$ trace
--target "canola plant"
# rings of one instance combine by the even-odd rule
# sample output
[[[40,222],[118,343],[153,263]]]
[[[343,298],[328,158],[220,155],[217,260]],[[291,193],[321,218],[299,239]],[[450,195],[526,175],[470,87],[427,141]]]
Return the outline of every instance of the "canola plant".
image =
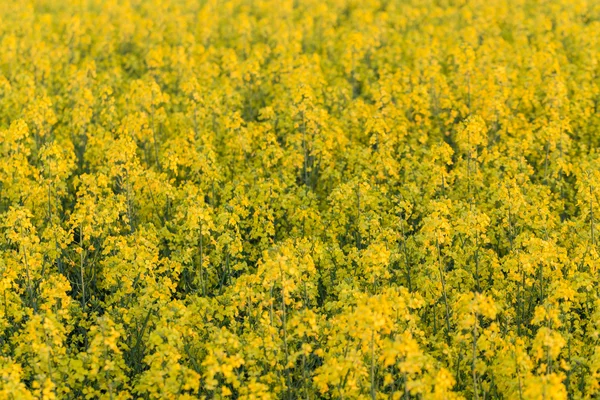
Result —
[[[590,0],[0,0],[0,399],[591,399],[600,397],[600,1]]]

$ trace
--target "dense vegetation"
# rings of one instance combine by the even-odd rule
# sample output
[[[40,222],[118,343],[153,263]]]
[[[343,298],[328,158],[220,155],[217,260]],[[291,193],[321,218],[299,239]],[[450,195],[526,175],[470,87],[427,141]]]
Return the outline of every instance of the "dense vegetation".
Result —
[[[239,398],[244,399],[490,399],[587,399],[600,397],[600,1],[584,0],[0,0],[0,397],[19,399]]]

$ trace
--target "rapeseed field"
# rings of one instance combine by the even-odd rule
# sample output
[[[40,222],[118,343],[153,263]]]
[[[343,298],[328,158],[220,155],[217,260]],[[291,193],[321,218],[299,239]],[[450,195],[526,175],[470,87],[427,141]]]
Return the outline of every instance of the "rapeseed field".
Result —
[[[0,0],[0,399],[592,399],[600,396],[600,0]]]

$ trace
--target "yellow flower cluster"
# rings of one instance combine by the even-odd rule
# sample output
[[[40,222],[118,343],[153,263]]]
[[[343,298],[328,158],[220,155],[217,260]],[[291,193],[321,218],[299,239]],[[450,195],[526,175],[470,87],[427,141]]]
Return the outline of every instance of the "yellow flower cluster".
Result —
[[[372,399],[599,399],[600,393],[600,1],[587,0],[0,0],[0,399]]]

